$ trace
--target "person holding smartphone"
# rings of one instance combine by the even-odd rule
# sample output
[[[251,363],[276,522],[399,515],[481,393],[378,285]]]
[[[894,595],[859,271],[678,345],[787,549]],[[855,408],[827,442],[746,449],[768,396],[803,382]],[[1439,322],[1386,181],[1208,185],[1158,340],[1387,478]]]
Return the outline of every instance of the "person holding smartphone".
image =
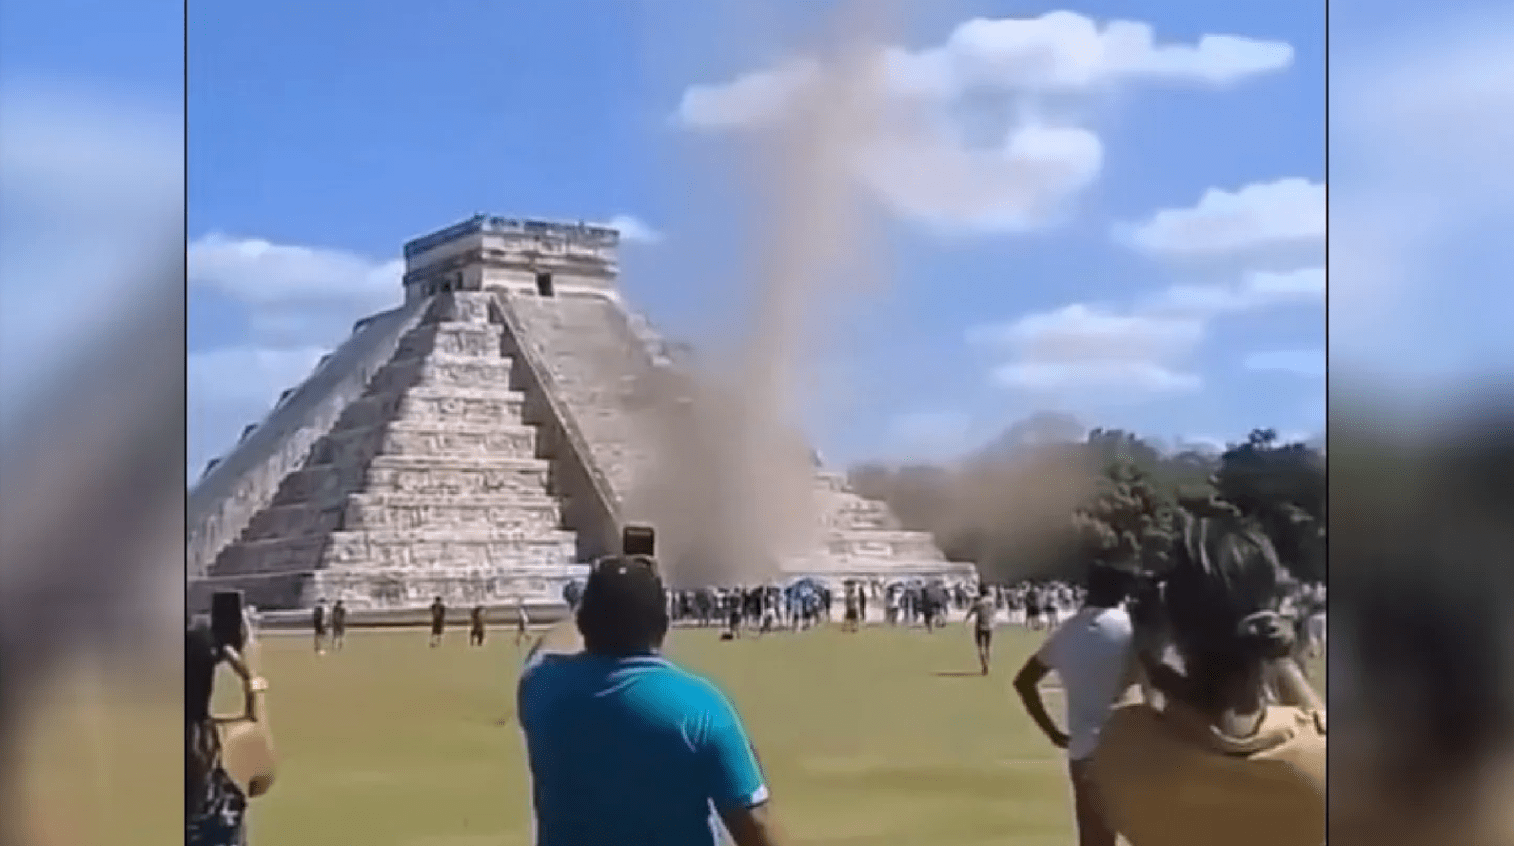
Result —
[[[252,663],[243,654],[255,655],[256,647],[251,626],[243,619],[243,650],[213,634],[222,626],[192,626],[186,629],[185,650],[185,813],[187,846],[245,846],[247,840],[246,813],[249,800],[265,794],[272,784],[275,770],[264,699],[268,682],[253,672]],[[216,668],[224,661],[231,667],[242,685],[242,712],[232,716],[215,716],[211,711]]]

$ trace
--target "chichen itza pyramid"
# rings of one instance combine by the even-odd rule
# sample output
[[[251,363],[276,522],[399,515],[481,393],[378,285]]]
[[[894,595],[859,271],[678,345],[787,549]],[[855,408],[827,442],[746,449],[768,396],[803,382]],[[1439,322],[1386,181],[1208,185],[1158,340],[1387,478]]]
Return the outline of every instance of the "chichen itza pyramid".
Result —
[[[628,494],[652,448],[629,422],[657,402],[677,413],[675,398],[654,395],[680,368],[679,351],[625,305],[617,288],[619,234],[611,228],[479,216],[405,244],[404,305],[357,322],[350,337],[205,472],[190,494],[186,549],[191,605],[200,605],[210,590],[236,588],[261,609],[296,609],[339,597],[356,610],[411,609],[440,594],[452,604],[558,603],[564,583],[584,575],[584,563],[617,547]],[[834,583],[852,577],[969,575],[971,565],[947,562],[928,533],[902,531],[887,505],[851,493],[843,475],[815,469],[818,549],[783,565],[784,576],[811,575]]]

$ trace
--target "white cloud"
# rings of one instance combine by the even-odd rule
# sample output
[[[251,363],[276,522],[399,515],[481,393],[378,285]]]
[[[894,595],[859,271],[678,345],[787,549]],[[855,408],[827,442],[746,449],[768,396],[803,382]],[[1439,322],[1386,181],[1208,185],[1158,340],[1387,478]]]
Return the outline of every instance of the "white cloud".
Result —
[[[1164,357],[1185,352],[1202,339],[1204,328],[1201,322],[1190,319],[1157,317],[1134,314],[1122,314],[1084,304],[1072,304],[1053,311],[1028,315],[1005,325],[981,329],[974,333],[974,341],[1013,347],[1029,357],[1055,360],[1142,357]]]
[[[212,233],[191,243],[187,254],[190,295],[210,290],[245,309],[245,330],[222,338],[220,347],[193,351],[189,363],[189,421],[191,473],[196,479],[206,460],[234,445],[243,427],[264,417],[282,391],[298,386],[311,371],[319,357],[346,340],[355,321],[401,303],[401,260],[376,260],[344,250],[284,244]]]
[[[1164,290],[1147,304],[1146,309],[1154,313],[1187,315],[1204,318],[1230,313],[1250,311],[1279,306],[1317,304],[1323,306],[1327,292],[1326,271],[1324,267],[1312,267],[1286,272],[1255,271],[1245,274],[1238,284],[1176,284]]]
[[[1323,302],[1325,274],[1323,268],[1312,268],[1286,273],[1254,272],[1235,285],[1174,286],[1127,309],[1079,303],[1028,315],[1007,323],[975,327],[968,332],[969,342],[1009,357],[993,370],[993,380],[1002,386],[1038,390],[1061,388],[1106,390],[1117,387],[1127,397],[1196,390],[1203,380],[1191,371],[1190,360],[1207,335],[1210,322],[1229,314],[1301,304],[1319,304]]]
[[[797,94],[819,74],[820,69],[817,63],[805,60],[787,62],[775,68],[748,73],[728,83],[691,85],[685,90],[674,118],[675,122],[689,129],[710,130],[729,129],[764,123],[777,119]]]
[[[1243,363],[1247,369],[1266,372],[1278,372],[1313,378],[1324,377],[1326,372],[1326,355],[1324,350],[1279,350],[1255,352],[1247,356]]]
[[[1293,61],[1293,50],[1289,44],[1225,35],[1203,35],[1193,44],[1158,44],[1150,24],[1116,20],[1103,24],[1071,11],[1053,11],[1032,19],[972,19],[958,26],[942,46],[915,52],[896,50],[888,55],[893,76],[905,90],[946,95],[977,87],[1047,90],[1081,90],[1120,80],[1149,80],[1189,84],[1226,85],[1254,75],[1286,69]]]
[[[312,346],[289,349],[275,349],[253,346],[237,346],[192,353],[189,360],[187,378],[192,405],[198,404],[200,400],[219,401],[227,399],[259,403],[265,408],[272,405],[280,393],[299,384],[311,373],[321,357],[330,352],[328,348]]]
[[[188,471],[191,483],[199,478],[207,461],[223,454],[236,443],[244,428],[263,420],[283,391],[296,387],[308,377],[328,348],[313,346],[285,349],[243,345],[192,353],[188,357],[186,387],[187,391]]]
[[[1008,232],[1031,229],[1056,218],[1068,199],[1095,182],[1103,163],[1103,146],[1097,135],[1084,129],[1027,125],[1014,131],[995,149],[968,149],[942,133],[919,127],[911,134],[882,139],[860,154],[859,175],[875,197],[900,217],[917,220],[940,230],[963,229],[987,232]]]
[[[1190,44],[1158,44],[1149,25],[1127,21],[1099,22],[1062,10],[1030,19],[973,19],[960,24],[943,44],[917,51],[893,46],[863,54],[862,67],[808,57],[791,59],[722,84],[694,85],[685,90],[674,117],[676,124],[702,132],[775,127],[790,119],[803,122],[808,112],[861,103],[878,113],[868,126],[842,141],[859,187],[897,216],[936,228],[989,232],[1021,231],[1057,222],[1068,210],[1070,201],[1096,180],[1104,159],[1099,136],[1085,127],[1052,123],[1037,115],[1044,94],[1090,93],[1116,83],[1144,81],[1217,87],[1290,66],[1294,54],[1289,44],[1209,34]],[[964,141],[963,116],[984,96],[1011,101],[1019,118],[991,133],[996,137],[982,144]]]
[[[976,89],[1019,92],[1082,91],[1117,81],[1144,80],[1183,84],[1227,85],[1261,74],[1283,70],[1292,64],[1294,50],[1289,44],[1228,35],[1203,35],[1194,44],[1158,44],[1150,24],[1115,20],[1104,24],[1070,11],[1054,11],[1036,18],[972,19],[959,24],[942,45],[915,51],[896,47],[878,51],[889,89],[897,96],[945,101]],[[740,127],[774,119],[823,71],[822,64],[811,59],[792,59],[770,69],[748,73],[728,83],[693,85],[684,92],[676,117],[685,126],[704,129]]]
[[[623,242],[638,244],[655,244],[662,240],[662,233],[638,218],[630,215],[622,214],[612,218],[605,225],[618,231]]]
[[[1073,304],[1054,311],[1028,315],[1005,325],[981,328],[971,333],[971,340],[1006,350],[1013,358],[993,371],[994,380],[1002,386],[1040,390],[1060,388],[1117,388],[1140,393],[1184,391],[1199,387],[1199,377],[1179,370],[1173,364],[1182,360],[1203,340],[1205,328],[1202,320],[1119,312],[1083,304]]]
[[[402,260],[377,261],[343,250],[276,244],[257,238],[235,238],[213,232],[190,244],[187,256],[189,285],[212,288],[231,298],[254,307],[337,302],[362,307],[374,307],[401,300]]]
[[[1122,361],[1112,359],[1068,362],[1015,362],[1002,365],[993,371],[994,380],[1002,386],[1040,391],[1053,391],[1065,389],[1092,389],[1127,395],[1144,395],[1188,392],[1201,388],[1202,380],[1197,374],[1179,371],[1155,362],[1134,360]]]
[[[1324,244],[1327,213],[1325,184],[1294,177],[1270,182],[1249,184],[1233,192],[1211,187],[1192,207],[1159,210],[1142,223],[1117,226],[1115,237],[1146,253],[1172,257],[1209,256]]]

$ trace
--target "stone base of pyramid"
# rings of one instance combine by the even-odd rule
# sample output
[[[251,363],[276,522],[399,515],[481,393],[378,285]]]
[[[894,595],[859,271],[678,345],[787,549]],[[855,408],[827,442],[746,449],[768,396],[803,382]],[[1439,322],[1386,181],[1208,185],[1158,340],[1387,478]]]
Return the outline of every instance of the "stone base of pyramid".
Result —
[[[198,579],[189,584],[188,605],[192,609],[208,607],[210,593],[223,590],[242,590],[247,604],[270,611],[306,610],[323,601],[329,603],[341,599],[353,613],[387,614],[423,610],[439,595],[449,607],[500,606],[561,604],[565,585],[587,577],[587,565],[565,564],[557,567],[435,568],[420,569],[332,568],[300,573],[280,573]]]

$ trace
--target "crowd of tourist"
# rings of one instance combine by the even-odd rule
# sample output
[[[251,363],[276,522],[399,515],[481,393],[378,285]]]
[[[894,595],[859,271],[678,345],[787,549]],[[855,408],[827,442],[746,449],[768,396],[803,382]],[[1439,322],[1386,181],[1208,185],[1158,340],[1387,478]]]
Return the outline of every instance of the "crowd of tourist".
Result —
[[[1207,518],[1193,520],[1161,579],[1094,565],[1083,585],[1052,581],[1000,585],[928,579],[852,580],[833,586],[810,578],[775,584],[666,590],[652,557],[619,555],[598,562],[587,581],[566,591],[575,614],[546,633],[529,654],[518,690],[518,715],[526,736],[539,846],[574,846],[623,841],[616,832],[645,831],[645,842],[771,846],[787,842],[772,821],[768,783],[736,708],[714,685],[661,656],[661,643],[673,623],[725,628],[724,637],[802,630],[839,620],[843,632],[873,625],[933,629],[948,621],[973,627],[983,674],[989,673],[993,629],[1004,624],[1048,631],[1044,643],[1018,671],[1013,684],[1029,716],[1054,746],[1065,751],[1079,846],[1113,846],[1120,834],[1134,846],[1217,843],[1313,846],[1324,841],[1325,708],[1300,671],[1299,657],[1323,649],[1324,587],[1291,584],[1264,535]],[[185,647],[191,687],[186,726],[188,843],[235,844],[249,800],[269,789],[273,771],[260,715],[263,683],[244,657],[191,628]],[[244,682],[246,711],[228,721],[209,717],[210,671],[224,661]],[[341,604],[314,612],[317,647],[340,648],[346,613]],[[1066,713],[1054,719],[1042,699],[1042,680],[1053,672],[1060,679]],[[441,638],[447,612],[439,597],[432,605],[432,646]],[[483,616],[474,610],[469,643],[482,645]],[[529,621],[518,607],[517,644]]]
[[[743,585],[667,591],[669,624],[724,628],[734,638],[746,632],[804,631],[818,624],[836,621],[861,624],[873,622],[891,626],[919,626],[930,629],[965,619],[983,599],[987,601],[980,619],[986,626],[1013,625],[1036,630],[1054,629],[1085,604],[1087,588],[1058,580],[1024,581],[1011,584],[987,584],[939,579],[850,580],[835,588],[812,578],[800,578],[783,584]],[[1319,655],[1325,647],[1326,589],[1323,584],[1287,584],[1282,590],[1282,612],[1297,624],[1296,639],[1302,655]],[[567,592],[570,606],[576,603],[583,587],[577,586]]]

